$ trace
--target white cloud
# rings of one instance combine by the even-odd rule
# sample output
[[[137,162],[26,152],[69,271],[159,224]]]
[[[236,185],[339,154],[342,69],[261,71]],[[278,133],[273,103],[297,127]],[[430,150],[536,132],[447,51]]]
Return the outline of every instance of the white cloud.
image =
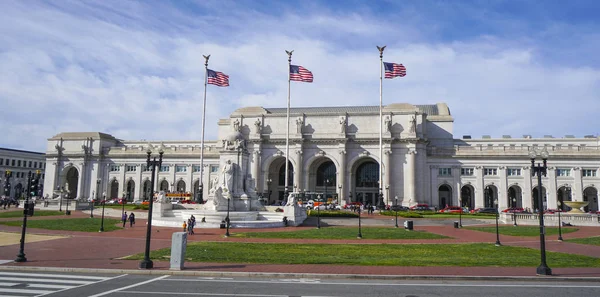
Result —
[[[0,21],[0,32],[7,40],[0,48],[0,123],[4,133],[0,146],[42,151],[47,138],[65,131],[102,131],[123,139],[200,140],[204,70],[204,54],[211,54],[209,68],[230,74],[231,88],[209,86],[207,94],[206,140],[216,139],[216,123],[237,108],[245,106],[285,107],[287,95],[287,56],[283,50],[294,49],[293,62],[314,71],[314,84],[292,83],[292,106],[378,105],[379,99],[379,56],[374,45],[388,43],[383,60],[405,64],[409,71],[407,77],[384,81],[384,103],[401,102],[420,104],[447,102],[455,119],[455,137],[465,134],[494,136],[532,134],[577,135],[596,134],[600,121],[597,115],[600,71],[592,66],[580,67],[568,63],[542,63],[540,45],[526,37],[520,40],[508,40],[487,34],[464,40],[431,42],[419,35],[417,26],[408,22],[395,27],[366,13],[336,14],[314,8],[314,14],[296,14],[288,9],[280,16],[249,10],[236,10],[235,4],[228,3],[229,14],[212,15],[206,11],[196,16],[159,4],[157,9],[140,2],[101,4],[79,3],[57,7],[41,3],[1,2],[0,7],[9,16]],[[118,5],[128,5],[127,9],[119,9]]]

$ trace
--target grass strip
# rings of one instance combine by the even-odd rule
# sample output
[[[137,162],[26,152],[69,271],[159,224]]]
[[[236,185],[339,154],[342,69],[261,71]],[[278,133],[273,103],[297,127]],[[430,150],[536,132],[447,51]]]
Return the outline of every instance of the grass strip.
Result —
[[[518,227],[510,226],[499,226],[498,231],[502,235],[531,237],[540,235],[540,230],[538,226],[516,226]],[[496,226],[491,226],[489,227],[463,227],[467,229],[479,231],[490,233],[496,233]],[[558,235],[558,227],[546,227],[545,229],[546,235]],[[578,228],[568,227],[562,227],[562,233],[564,234],[574,232],[578,230]]]
[[[307,229],[282,232],[245,232],[232,234],[232,237],[247,238],[268,238],[291,239],[357,239],[358,228],[340,227],[327,227],[319,229]],[[395,228],[367,227],[361,229],[363,239],[437,239],[450,238],[445,236],[422,231],[409,231],[402,228]]]
[[[88,232],[98,232],[101,225],[101,218],[80,218],[68,219],[43,220],[28,220],[27,225],[28,228],[35,228],[53,230],[75,231]],[[104,218],[104,231],[114,231],[122,228],[115,225],[120,222],[120,220],[114,219],[110,219]],[[6,221],[0,223],[1,224],[9,226],[21,226],[23,221]]]
[[[55,216],[64,215],[64,213],[59,211],[38,210],[36,209],[34,212],[34,217],[39,216]],[[23,211],[21,208],[20,210],[0,213],[0,218],[8,218],[23,217]]]
[[[223,242],[194,242],[187,245],[186,260],[192,262],[237,263],[274,264],[319,264],[342,265],[395,266],[449,266],[472,267],[535,267],[539,265],[539,250],[521,247],[503,246],[497,247],[492,244],[392,244],[311,244],[257,243]],[[547,262],[550,267],[600,267],[600,259],[586,256],[552,252],[547,252]],[[151,251],[151,259],[166,260],[170,257],[170,248]],[[133,260],[143,260],[143,254],[138,254],[127,258]]]
[[[600,246],[600,236],[594,236],[596,237],[581,238],[564,240],[567,242],[577,243],[582,244],[595,245]]]

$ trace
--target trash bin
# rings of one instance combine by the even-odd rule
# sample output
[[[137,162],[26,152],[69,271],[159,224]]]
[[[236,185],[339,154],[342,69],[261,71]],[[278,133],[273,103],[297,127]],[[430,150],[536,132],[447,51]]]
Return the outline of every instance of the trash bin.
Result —
[[[67,210],[66,213],[66,215],[71,215],[71,211],[69,210]]]
[[[459,222],[458,221],[454,221],[454,228],[459,228]]]
[[[220,229],[225,229],[226,228],[226,224],[224,220],[222,221],[221,221],[220,225]]]
[[[408,230],[413,230],[413,221],[409,220],[408,220],[404,222],[404,228]]]

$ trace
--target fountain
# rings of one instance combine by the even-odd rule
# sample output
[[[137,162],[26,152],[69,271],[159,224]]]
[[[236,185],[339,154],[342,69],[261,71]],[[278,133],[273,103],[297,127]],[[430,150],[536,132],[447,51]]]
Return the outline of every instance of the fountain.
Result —
[[[563,203],[568,206],[571,207],[571,210],[566,213],[573,214],[579,214],[586,213],[580,209],[590,204],[588,203],[590,202],[582,201],[564,201]]]
[[[203,228],[220,228],[228,215],[233,228],[258,228],[281,227],[286,225],[299,226],[307,217],[305,209],[295,202],[296,193],[290,193],[287,204],[283,207],[283,212],[269,212],[258,198],[255,188],[256,180],[248,174],[249,154],[246,147],[246,141],[238,126],[234,124],[234,131],[223,140],[223,147],[220,153],[220,169],[218,175],[211,180],[207,201],[200,205],[177,205],[174,210],[172,204],[164,199],[159,199],[158,204],[154,212],[157,218],[153,220],[153,225],[176,227],[180,227],[182,223],[193,215],[196,219],[196,227]]]

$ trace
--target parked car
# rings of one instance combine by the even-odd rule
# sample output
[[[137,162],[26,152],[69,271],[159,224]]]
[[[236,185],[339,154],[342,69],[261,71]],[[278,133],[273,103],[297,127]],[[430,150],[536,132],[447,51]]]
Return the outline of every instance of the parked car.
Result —
[[[399,205],[392,205],[390,208],[390,210],[395,211],[408,211],[409,209],[410,208],[405,206]]]
[[[509,208],[502,210],[503,213],[523,213],[524,211],[524,209],[522,208],[513,207]]]
[[[558,209],[548,209],[544,211],[544,214],[554,214],[558,212],[563,212],[562,210]]]
[[[413,210],[422,209],[424,208],[429,209],[429,208],[428,204],[415,204],[417,205],[410,206],[410,208],[408,209]]]
[[[363,204],[360,202],[351,202],[349,203],[344,205],[343,209],[349,209],[353,207],[351,206],[357,206],[359,207]]]
[[[498,209],[490,207],[487,207],[483,208],[478,208],[473,211],[476,213],[489,213],[494,214],[498,211],[496,210]]]
[[[449,206],[444,208],[438,211],[441,213],[461,213],[461,207],[457,206]],[[463,210],[462,212],[464,212]]]

